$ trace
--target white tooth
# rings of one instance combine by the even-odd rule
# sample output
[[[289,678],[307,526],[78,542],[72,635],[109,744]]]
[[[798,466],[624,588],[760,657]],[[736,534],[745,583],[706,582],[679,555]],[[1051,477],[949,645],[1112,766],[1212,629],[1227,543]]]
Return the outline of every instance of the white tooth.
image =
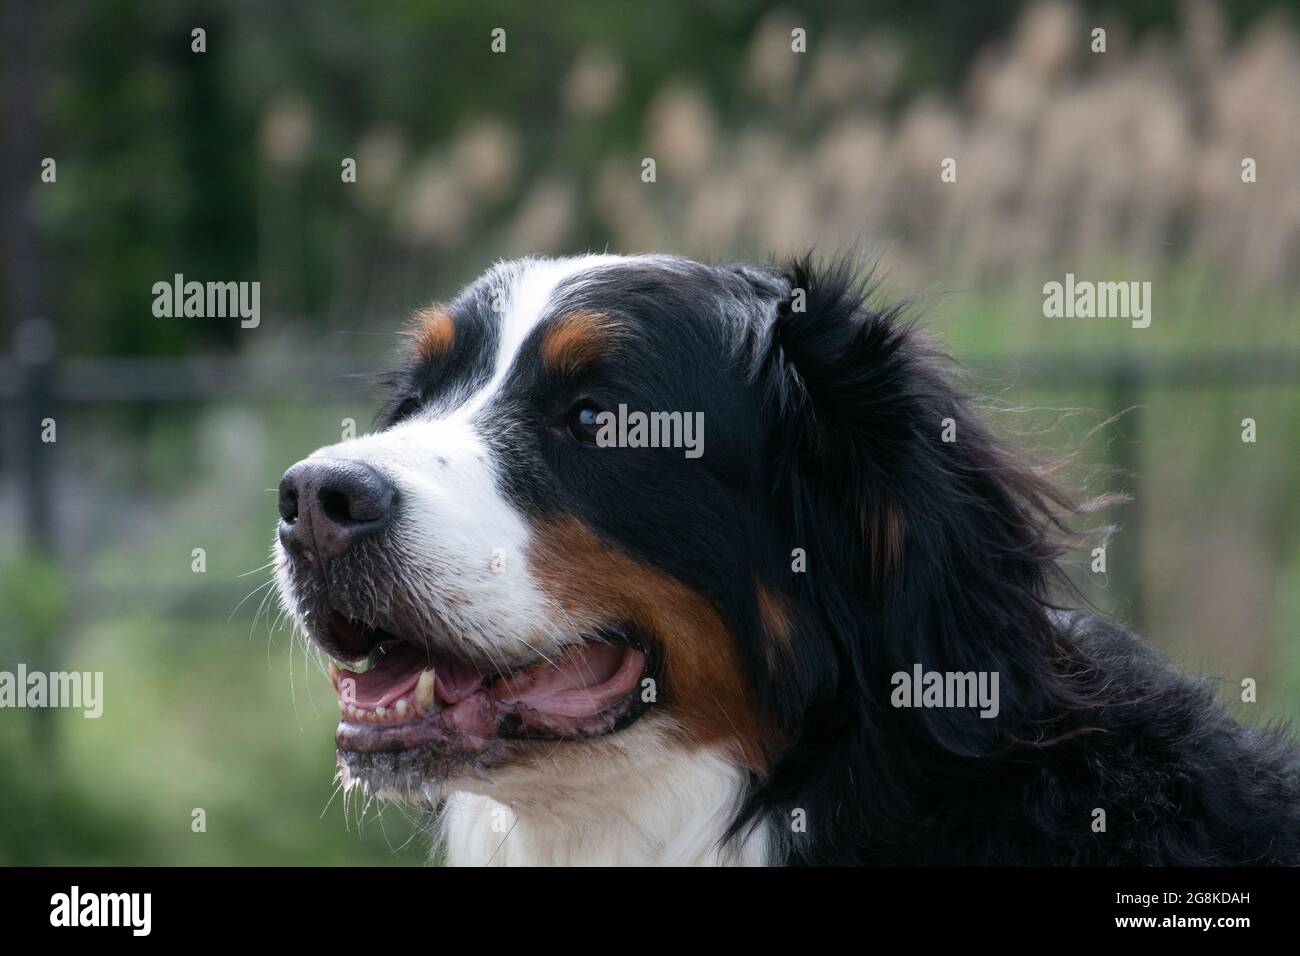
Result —
[[[434,710],[435,700],[434,688],[435,684],[435,672],[433,668],[422,670],[414,691],[414,699],[421,709],[427,712]]]
[[[380,706],[375,710],[375,715],[380,718],[385,718],[387,715],[387,711],[386,707]]]
[[[348,705],[348,713],[350,717],[355,718],[359,715],[356,708],[354,705]]]
[[[367,713],[364,709],[358,708],[356,712],[357,717],[362,718],[366,717]]]
[[[396,714],[400,717],[404,717],[407,715],[409,708],[405,699],[399,699],[395,705]]]
[[[332,684],[337,688],[340,675],[340,670],[335,662],[331,660],[328,665],[328,672]]]

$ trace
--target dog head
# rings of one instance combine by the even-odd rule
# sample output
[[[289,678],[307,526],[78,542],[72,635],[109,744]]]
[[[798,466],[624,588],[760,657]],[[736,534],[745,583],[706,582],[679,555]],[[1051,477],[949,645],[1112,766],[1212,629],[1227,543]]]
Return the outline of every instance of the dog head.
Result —
[[[891,672],[919,660],[962,665],[961,651],[999,620],[1043,618],[1037,597],[1050,547],[1032,510],[1044,489],[1009,467],[919,339],[892,313],[871,311],[848,269],[714,267],[671,257],[592,257],[500,263],[447,304],[420,312],[374,433],[319,450],[287,471],[280,488],[277,572],[284,601],[306,633],[342,666],[333,670],[343,712],[336,739],[343,778],[386,796],[433,800],[449,786],[511,800],[538,786],[578,786],[597,766],[646,773],[663,754],[708,751],[754,782],[745,816],[808,798],[841,799],[842,776],[877,752],[898,718],[881,709]],[[988,736],[941,714],[896,732],[978,752]],[[977,654],[996,667],[1005,639],[991,633]]]

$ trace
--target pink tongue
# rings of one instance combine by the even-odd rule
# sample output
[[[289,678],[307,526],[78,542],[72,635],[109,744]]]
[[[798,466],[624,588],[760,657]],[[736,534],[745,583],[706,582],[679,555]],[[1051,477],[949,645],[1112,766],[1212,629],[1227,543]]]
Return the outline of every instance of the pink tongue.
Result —
[[[483,683],[483,676],[477,671],[465,665],[445,660],[436,660],[412,644],[402,643],[395,646],[373,667],[363,674],[344,670],[340,672],[340,681],[350,679],[354,682],[352,704],[366,710],[388,705],[410,692],[417,683],[422,669],[431,668],[435,669],[437,699],[446,704],[457,703],[477,691]]]
[[[585,644],[566,651],[554,660],[554,666],[541,665],[498,682],[491,687],[493,696],[505,703],[522,703],[539,712],[558,717],[584,717],[597,713],[634,688],[643,666],[643,654],[623,646],[603,644]]]
[[[350,679],[354,682],[354,705],[369,710],[392,703],[413,689],[422,670],[430,665],[424,652],[410,644],[402,643],[393,648],[371,669],[361,674],[345,670],[341,671],[340,682]]]
[[[552,663],[543,663],[492,683],[490,697],[505,705],[521,704],[552,717],[584,717],[596,714],[635,688],[645,662],[642,653],[620,645],[586,644],[571,648],[554,658]],[[444,660],[432,660],[425,651],[405,642],[393,646],[377,664],[365,673],[341,670],[339,692],[353,706],[369,711],[388,706],[413,690],[424,668],[435,668],[437,697],[443,704],[454,705],[470,697],[483,686],[483,675],[468,666]],[[351,681],[352,696],[348,698],[346,681]]]
[[[454,661],[443,660],[436,663],[436,695],[440,702],[454,704],[470,696],[482,686],[484,678],[482,674],[472,668]]]

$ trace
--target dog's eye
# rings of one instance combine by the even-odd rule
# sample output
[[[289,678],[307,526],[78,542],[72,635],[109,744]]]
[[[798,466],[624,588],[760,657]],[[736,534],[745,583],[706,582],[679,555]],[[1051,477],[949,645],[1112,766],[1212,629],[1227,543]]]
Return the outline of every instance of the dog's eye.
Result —
[[[571,409],[567,416],[567,427],[574,438],[583,443],[595,444],[599,428],[598,417],[601,411],[599,407],[590,402],[580,402]]]

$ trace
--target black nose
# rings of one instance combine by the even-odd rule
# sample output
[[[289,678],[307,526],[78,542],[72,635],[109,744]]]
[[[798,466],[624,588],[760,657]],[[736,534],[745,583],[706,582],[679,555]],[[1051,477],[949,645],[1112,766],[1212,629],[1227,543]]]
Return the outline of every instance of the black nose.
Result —
[[[292,554],[326,560],[340,556],[359,538],[383,529],[391,519],[395,492],[390,482],[368,465],[355,461],[307,459],[286,470],[279,487],[280,541]]]

